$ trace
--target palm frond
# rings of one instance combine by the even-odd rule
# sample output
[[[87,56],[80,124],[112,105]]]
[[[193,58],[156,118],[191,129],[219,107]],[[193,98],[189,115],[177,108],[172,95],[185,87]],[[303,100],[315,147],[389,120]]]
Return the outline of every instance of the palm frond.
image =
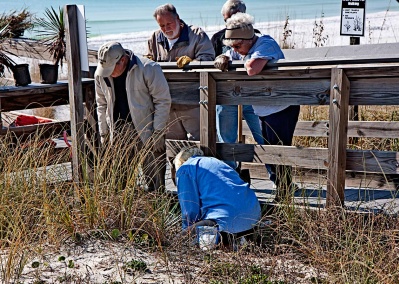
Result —
[[[46,50],[53,56],[54,63],[57,65],[60,61],[61,67],[65,58],[66,50],[65,31],[64,14],[64,10],[59,6],[57,11],[52,7],[45,9],[44,18],[39,18],[35,23],[35,30],[41,38],[41,42],[47,46]]]
[[[9,39],[8,36],[9,31],[8,28],[8,24],[1,28],[0,31],[0,77],[4,77],[4,70],[5,72],[4,66],[8,68],[8,69],[12,69],[15,64],[16,64],[10,57],[10,55],[18,56],[7,50],[4,46],[4,42]]]

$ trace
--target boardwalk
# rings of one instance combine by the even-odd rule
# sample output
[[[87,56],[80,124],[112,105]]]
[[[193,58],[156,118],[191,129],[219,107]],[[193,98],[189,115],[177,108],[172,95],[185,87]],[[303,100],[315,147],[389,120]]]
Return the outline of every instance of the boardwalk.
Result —
[[[345,187],[345,205],[347,209],[358,211],[371,211],[377,213],[382,212],[390,214],[395,214],[399,212],[399,192],[397,191],[384,188],[371,188],[366,185],[362,188],[351,186]],[[295,182],[300,188],[294,195],[294,200],[296,204],[316,208],[325,208],[327,190],[325,177],[313,182],[302,182],[300,177],[295,176]],[[265,177],[263,178],[252,178],[250,187],[254,190],[261,204],[273,203],[273,201],[275,194],[275,190],[271,181]],[[170,176],[170,173],[168,169],[166,176],[166,186],[168,191],[176,192],[176,188]],[[366,178],[364,182],[368,182]]]

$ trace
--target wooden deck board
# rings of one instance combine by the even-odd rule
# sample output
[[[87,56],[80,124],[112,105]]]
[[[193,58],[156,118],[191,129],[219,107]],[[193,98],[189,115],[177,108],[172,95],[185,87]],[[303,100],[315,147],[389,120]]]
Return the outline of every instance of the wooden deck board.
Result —
[[[399,213],[399,191],[395,190],[372,188],[346,187],[344,192],[345,196],[345,207],[350,210],[370,212],[381,212],[389,214],[395,214]],[[304,206],[308,206],[314,208],[324,208],[326,201],[326,185],[320,185],[316,183],[302,183],[299,190],[294,193],[294,202],[299,205]],[[251,180],[251,187],[255,192],[261,204],[272,203],[275,194],[275,190],[271,181],[267,179],[256,178]],[[46,168],[47,180],[50,182],[60,182],[72,179],[71,163],[64,163],[59,165],[47,166]],[[171,178],[169,169],[165,177],[167,190],[173,193],[178,192]],[[45,172],[44,169],[40,172]]]

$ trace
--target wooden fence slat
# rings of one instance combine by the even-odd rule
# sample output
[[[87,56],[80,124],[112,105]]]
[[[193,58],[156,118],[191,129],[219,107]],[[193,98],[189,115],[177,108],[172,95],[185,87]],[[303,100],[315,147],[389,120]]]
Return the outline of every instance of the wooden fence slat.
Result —
[[[349,171],[346,174],[346,188],[381,189],[396,191],[398,186],[398,179],[393,175],[369,173],[357,173]],[[295,182],[300,184],[313,184],[322,186],[326,186],[327,171],[323,169],[314,169],[294,168],[293,173]],[[242,163],[241,169],[249,169],[250,171],[251,178],[258,179],[267,180],[268,176],[267,172],[263,164],[247,163]]]
[[[387,78],[373,78],[369,79],[356,79],[351,81],[350,98],[349,103],[352,105],[399,105],[399,80],[394,80]]]
[[[327,191],[326,206],[329,207],[343,205],[344,201],[345,177],[346,161],[347,134],[349,99],[350,83],[343,69],[333,68],[331,76],[331,87],[330,110],[329,115],[330,121],[329,128],[330,126],[328,145],[328,155],[329,161],[327,179]]]
[[[190,83],[188,84],[185,82],[168,82],[171,96],[172,100],[172,104],[194,105],[198,106],[200,99],[200,91],[199,89],[200,83],[199,81]]]
[[[361,137],[365,138],[369,137],[386,138],[399,138],[399,123],[394,121],[348,121],[348,137]],[[328,137],[329,132],[329,121],[325,120],[319,121],[298,121],[295,129],[294,136],[322,137]],[[252,134],[247,124],[243,122],[243,135],[247,136],[251,136]]]
[[[82,80],[79,45],[79,33],[77,23],[77,5],[65,5],[64,9],[66,32],[67,52],[66,52],[68,64],[69,98],[70,99],[71,113],[72,150],[72,161],[73,179],[76,183],[80,181],[82,171],[81,168],[84,164],[84,160],[83,153],[85,153],[84,148],[85,143],[84,136],[84,129],[83,125],[84,119],[82,84]]]
[[[347,150],[347,160],[346,169],[348,170],[360,172],[378,173],[389,174],[399,174],[399,152],[388,151],[352,150]]]
[[[250,81],[235,81],[217,82],[217,104],[228,105],[237,105],[241,104],[246,105],[282,105],[286,104],[293,105],[323,105],[329,103],[330,84],[330,80],[324,79],[319,79],[315,80],[272,80]]]
[[[327,148],[309,148],[311,147],[301,148],[290,146],[262,145],[231,143],[217,143],[217,153],[219,158],[223,160],[234,160],[238,162],[250,162],[262,164],[268,163],[271,164],[278,164],[296,166],[314,168],[326,168],[327,164]]]
[[[209,72],[202,72],[200,75],[200,110],[201,118],[200,123],[201,135],[200,137],[201,145],[206,156],[210,156],[215,155],[216,151],[216,84],[213,78]]]

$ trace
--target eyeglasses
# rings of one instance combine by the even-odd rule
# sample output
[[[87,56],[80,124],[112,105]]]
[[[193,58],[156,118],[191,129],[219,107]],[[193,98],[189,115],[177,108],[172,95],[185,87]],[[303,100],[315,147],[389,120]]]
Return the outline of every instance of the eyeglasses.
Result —
[[[238,49],[237,50],[241,48],[242,46],[242,42],[241,44],[237,44],[230,46],[234,49]]]

